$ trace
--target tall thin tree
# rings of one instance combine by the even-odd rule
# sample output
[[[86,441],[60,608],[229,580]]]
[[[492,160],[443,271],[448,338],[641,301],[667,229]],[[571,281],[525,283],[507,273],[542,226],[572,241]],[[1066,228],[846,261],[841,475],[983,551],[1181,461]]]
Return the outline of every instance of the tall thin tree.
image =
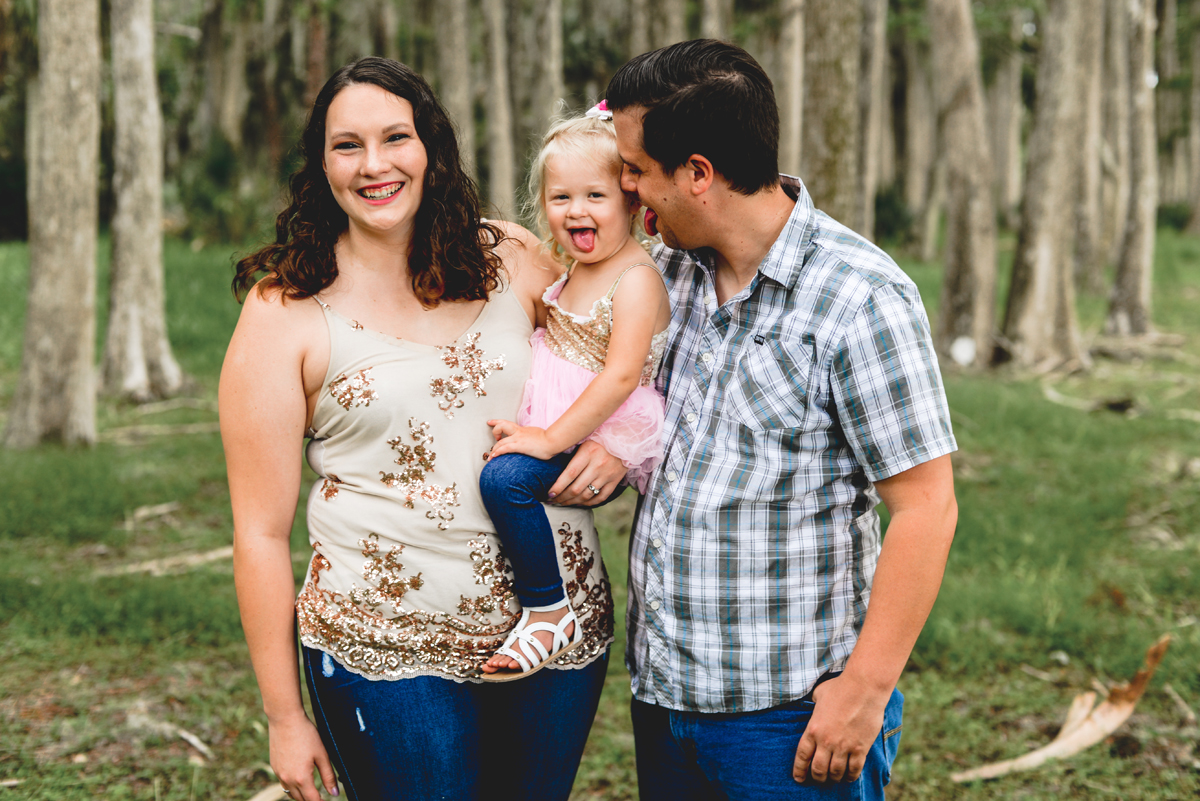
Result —
[[[1070,132],[1077,130],[1080,105],[1078,101],[1079,33],[1081,14],[1098,12],[1098,0],[1050,0],[1042,26],[1043,38],[1038,60],[1033,130],[1030,137],[1021,225],[1014,257],[1012,280],[1004,322],[1005,354],[1023,366],[1050,369],[1081,363],[1086,358],[1081,350],[1074,306],[1074,289],[1070,253],[1070,205],[1077,159],[1072,157],[1074,145]]]
[[[807,0],[805,7],[805,71],[801,174],[818,207],[845,225],[854,226],[857,216],[860,124],[858,98],[862,12],[861,3],[844,0]]]
[[[1154,37],[1156,18],[1153,0],[1130,0],[1130,66],[1131,84],[1130,147],[1131,197],[1127,230],[1111,296],[1106,328],[1109,333],[1121,335],[1150,333],[1153,329],[1151,318],[1151,288],[1156,230],[1157,193],[1157,161],[1158,147],[1155,123],[1155,101],[1153,69]]]
[[[780,167],[786,174],[799,175],[801,167],[804,73],[805,56],[804,49],[804,22],[805,0],[782,0],[782,30],[779,43],[782,78],[778,94],[781,119]]]
[[[21,371],[4,438],[7,447],[26,448],[50,438],[68,443],[92,443],[95,437],[94,319],[100,117],[99,97],[101,68],[98,0],[38,0],[38,86],[31,128],[39,140],[29,154],[29,190],[30,268]]]
[[[995,312],[996,249],[995,213],[990,158],[987,140],[979,47],[969,0],[927,0],[937,116],[939,121],[938,144],[946,156],[946,181],[947,185],[945,271],[935,344],[941,352],[965,367],[990,358]]]
[[[733,18],[733,0],[703,0],[701,19],[701,37],[725,40],[729,37]]]
[[[1079,177],[1075,211],[1075,250],[1074,273],[1077,288],[1092,294],[1099,294],[1103,285],[1104,255],[1102,249],[1102,89],[1102,67],[1104,14],[1093,14],[1081,18],[1081,82],[1082,122],[1079,152]]]
[[[884,137],[885,65],[888,55],[886,36],[888,5],[886,0],[862,0],[863,11],[862,22],[859,92],[860,129],[857,202],[858,209],[852,226],[865,237],[873,240],[875,224],[875,201],[880,175],[881,143]]]
[[[1186,231],[1192,235],[1200,235],[1200,24],[1196,24],[1192,31],[1190,49],[1190,64],[1191,84],[1189,98],[1189,119],[1188,138],[1189,160],[1189,200],[1191,209]],[[1200,0],[1193,0],[1191,7],[1193,18],[1200,23]]]
[[[483,0],[484,12],[488,31],[490,92],[486,108],[488,131],[488,196],[491,205],[503,219],[515,219],[516,209],[515,186],[515,161],[509,75],[505,5],[504,0]]]
[[[456,127],[464,168],[470,176],[475,177],[475,152],[474,119],[471,85],[471,71],[469,39],[469,19],[468,0],[444,0],[435,16],[438,39],[438,70],[441,93],[440,97]]]
[[[172,395],[181,388],[183,377],[169,344],[164,307],[162,240],[162,123],[155,67],[153,13],[152,0],[111,0],[110,25],[113,81],[114,161],[113,185],[116,207],[112,222],[112,253],[108,324],[102,370],[102,387],[108,393],[140,401]]]
[[[999,58],[992,84],[988,87],[989,129],[991,135],[996,204],[1003,222],[1007,227],[1014,228],[1018,225],[1018,214],[1022,187],[1021,136],[1024,107],[1021,84],[1024,61],[1021,45],[1023,34],[1023,9],[1011,11],[1006,48]]]
[[[1104,184],[1103,188],[1104,220],[1102,243],[1106,263],[1113,263],[1120,259],[1128,224],[1131,183],[1130,156],[1130,101],[1131,83],[1129,42],[1130,30],[1130,17],[1127,0],[1105,0],[1104,107]]]

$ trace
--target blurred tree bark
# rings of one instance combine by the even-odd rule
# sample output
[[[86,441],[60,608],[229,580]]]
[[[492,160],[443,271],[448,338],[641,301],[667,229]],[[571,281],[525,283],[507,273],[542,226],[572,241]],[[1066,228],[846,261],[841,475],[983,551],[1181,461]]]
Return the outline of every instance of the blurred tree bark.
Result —
[[[862,20],[859,91],[860,141],[857,195],[858,211],[850,225],[867,239],[875,240],[875,199],[879,185],[881,144],[883,137],[885,90],[885,62],[888,56],[886,36],[888,4],[886,0],[862,0]]]
[[[1015,230],[1019,222],[1019,207],[1022,189],[1021,132],[1024,110],[1021,82],[1024,59],[1021,49],[1023,14],[1022,10],[1014,10],[1010,19],[1009,49],[1000,58],[992,85],[988,89],[989,124],[993,159],[996,205],[1004,225]]]
[[[242,148],[243,130],[250,94],[247,84],[248,52],[252,21],[248,8],[243,7],[236,12],[237,16],[232,24],[228,43],[224,52],[218,121],[219,127],[226,140],[238,151]]]
[[[936,149],[936,112],[934,108],[929,63],[928,45],[915,39],[910,31],[906,31],[902,49],[905,74],[903,189],[906,206],[912,214],[920,243],[921,259],[928,261],[936,257],[936,241],[937,221],[940,215],[940,187]]]
[[[1178,10],[1176,0],[1160,0],[1161,14],[1158,26],[1157,69],[1159,81],[1156,90],[1156,126],[1160,149],[1158,199],[1159,204],[1178,203],[1187,199],[1187,149],[1183,134],[1183,96],[1176,82],[1180,74],[1180,62],[1178,48]]]
[[[881,133],[878,152],[878,186],[886,189],[894,186],[896,179],[897,140],[895,127],[896,119],[894,114],[895,98],[894,94],[896,72],[893,54],[885,41],[884,71],[882,93],[882,112]]]
[[[804,91],[805,38],[804,33],[805,0],[784,0],[782,8],[782,30],[780,38],[780,57],[783,79],[780,83],[778,98],[781,120],[780,165],[781,172],[798,177],[801,170],[802,130]]]
[[[1003,330],[1005,341],[1001,356],[1041,371],[1082,364],[1086,358],[1080,346],[1075,308],[1070,246],[1070,213],[1078,159],[1074,157],[1080,110],[1078,84],[1080,24],[1083,14],[1098,13],[1100,0],[1049,0],[1042,24],[1042,41],[1038,59],[1033,129],[1029,139],[1024,201]]]
[[[472,103],[468,0],[442,0],[435,15],[438,53],[439,97],[455,125],[464,169],[472,178],[476,178],[475,159],[474,112]],[[549,0],[549,4],[561,4],[561,0]]]
[[[102,369],[102,387],[106,393],[141,401],[166,397],[179,391],[184,379],[169,344],[164,306],[162,242],[162,125],[155,68],[153,10],[152,0],[111,0],[110,28],[113,79],[114,159],[113,183],[116,207],[112,222],[112,253],[108,322]]]
[[[303,105],[306,111],[312,107],[317,95],[329,77],[328,56],[329,44],[328,15],[321,0],[308,0],[308,14],[304,52],[306,57],[305,64],[305,88]]]
[[[1105,262],[1111,264],[1119,260],[1123,247],[1128,221],[1131,185],[1130,158],[1130,102],[1131,80],[1129,46],[1129,14],[1126,0],[1106,0],[1104,91],[1104,143],[1101,148],[1104,168],[1104,220],[1102,246]]]
[[[1082,118],[1079,177],[1075,211],[1075,247],[1074,278],[1078,290],[1098,295],[1102,290],[1104,279],[1104,254],[1102,248],[1102,227],[1101,166],[1104,14],[1087,14],[1081,19],[1080,42],[1081,65],[1079,71]]]
[[[996,252],[995,206],[985,121],[980,52],[969,0],[927,0],[937,116],[939,149],[945,154],[947,184],[945,270],[935,343],[939,351],[965,367],[990,358],[995,312]]]
[[[1151,333],[1151,284],[1156,228],[1157,198],[1157,163],[1158,145],[1155,129],[1155,95],[1152,83],[1154,40],[1156,18],[1153,0],[1129,0],[1130,24],[1129,71],[1131,78],[1130,150],[1131,196],[1127,229],[1110,301],[1106,332],[1118,335]]]
[[[200,56],[203,61],[203,82],[200,90],[201,98],[196,111],[193,129],[194,148],[205,151],[211,143],[214,132],[220,129],[222,89],[225,72],[224,16],[225,12],[224,0],[206,0],[200,23],[201,37],[199,44]]]
[[[7,447],[29,448],[44,440],[91,444],[96,437],[94,355],[95,321],[95,262],[97,229],[100,114],[99,97],[101,69],[99,7],[97,0],[38,0],[38,36],[39,72],[29,127],[28,177],[30,270],[21,370],[4,437]]]
[[[1191,8],[1195,26],[1191,38],[1191,85],[1189,103],[1189,122],[1188,135],[1189,157],[1189,199],[1191,210],[1187,226],[1187,233],[1200,236],[1200,0],[1193,0]]]
[[[505,2],[501,0],[483,0],[489,47],[489,73],[490,89],[486,109],[488,132],[488,200],[501,219],[516,220],[515,170],[511,98],[509,78]]]
[[[805,53],[801,175],[817,207],[847,226],[855,225],[858,214],[859,109],[858,100],[862,6],[858,0],[806,0],[804,12]]]
[[[541,75],[542,99],[542,112],[538,134],[544,133],[548,128],[548,122],[560,113],[560,105],[566,95],[563,70],[563,0],[542,0]]]
[[[629,0],[629,18],[630,24],[629,47],[628,57],[639,55],[651,49],[651,17],[649,0]]]
[[[733,19],[733,0],[703,0],[700,37],[724,40],[729,40]]]
[[[687,7],[686,0],[662,0],[662,2],[650,5],[651,13],[655,15],[654,26],[656,32],[654,38],[656,47],[662,47],[682,41],[687,40]]]

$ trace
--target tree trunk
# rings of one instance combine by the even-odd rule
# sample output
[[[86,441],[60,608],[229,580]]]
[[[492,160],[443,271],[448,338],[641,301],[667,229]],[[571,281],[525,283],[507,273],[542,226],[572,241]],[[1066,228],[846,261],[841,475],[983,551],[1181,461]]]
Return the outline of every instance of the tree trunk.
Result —
[[[1130,169],[1132,178],[1128,225],[1111,298],[1106,328],[1109,333],[1123,335],[1151,332],[1151,288],[1157,204],[1157,141],[1155,133],[1155,95],[1149,79],[1153,66],[1155,10],[1152,0],[1130,0],[1130,68],[1131,82]]]
[[[724,40],[728,40],[732,23],[733,11],[733,0],[703,0],[701,19],[701,37]]]
[[[225,76],[224,11],[224,0],[206,0],[201,20],[200,56],[203,60],[203,80],[200,103],[197,109],[193,129],[194,148],[203,150],[210,145],[214,132],[219,130],[223,81]]]
[[[780,168],[786,174],[799,176],[801,167],[802,131],[804,84],[804,0],[784,0],[782,11],[782,33],[780,37],[781,60],[783,79],[780,83],[779,101],[781,120]]]
[[[629,0],[629,22],[630,26],[629,45],[629,56],[632,57],[646,52],[651,49],[650,39],[651,23],[651,9],[649,0]]]
[[[489,203],[501,219],[516,220],[515,168],[510,86],[509,81],[505,0],[483,0],[488,35],[490,74],[490,97],[486,105],[488,132],[488,158],[489,164],[488,193]]]
[[[166,397],[180,390],[183,375],[170,350],[164,311],[162,244],[162,125],[155,70],[152,0],[111,0],[111,10],[114,122],[114,189],[116,208],[112,223],[112,254],[109,313],[102,372],[103,391],[138,401]]]
[[[308,7],[308,17],[306,33],[305,90],[303,104],[306,110],[311,108],[320,90],[329,78],[328,56],[329,40],[327,12],[320,0],[310,0]]]
[[[687,40],[686,11],[686,0],[663,0],[658,4],[652,4],[651,9],[657,9],[656,30],[656,47],[661,47]]]
[[[1102,139],[1102,63],[1104,18],[1102,14],[1088,14],[1081,19],[1081,42],[1080,94],[1083,108],[1080,146],[1079,184],[1075,215],[1076,226],[1074,275],[1077,288],[1092,294],[1099,294],[1103,284],[1104,255],[1102,249],[1101,147]]]
[[[914,219],[922,218],[931,195],[936,141],[935,119],[926,47],[906,36],[903,46],[905,78],[903,165],[903,186],[905,202]]]
[[[1007,227],[1015,229],[1018,224],[1022,185],[1021,142],[1021,130],[1024,112],[1021,83],[1024,58],[1020,49],[1022,34],[1022,13],[1016,10],[1011,17],[1009,43],[1009,51],[1001,56],[994,80],[989,92],[989,112],[995,186],[996,203],[1002,220]]]
[[[563,70],[563,0],[542,0],[543,15],[542,20],[541,53],[541,85],[542,111],[538,133],[539,135],[548,129],[549,122],[561,113],[561,103],[565,99],[566,91]]]
[[[220,129],[226,140],[237,150],[241,150],[243,129],[250,96],[247,80],[247,52],[249,44],[251,20],[247,11],[242,8],[232,26],[231,36],[225,52],[218,120]]]
[[[945,154],[947,193],[947,231],[944,281],[935,343],[939,351],[965,367],[986,360],[990,357],[995,311],[996,247],[995,215],[990,154],[988,150],[978,41],[969,0],[928,0],[927,7],[931,43],[936,105],[939,123],[938,147]]]
[[[884,58],[884,69],[881,136],[879,151],[878,185],[886,189],[895,185],[896,179],[897,146],[894,90],[895,86],[895,70],[894,57],[889,47]]]
[[[1129,14],[1126,0],[1106,0],[1104,123],[1105,130],[1102,155],[1104,166],[1104,233],[1102,247],[1106,263],[1114,263],[1120,259],[1128,221],[1131,185],[1130,160],[1130,97],[1131,83],[1129,45]]]
[[[946,203],[947,185],[947,170],[946,159],[938,154],[929,165],[929,172],[926,178],[927,193],[917,219],[919,230],[919,257],[921,261],[930,262],[936,260],[938,253],[937,249],[942,213]]]
[[[858,207],[859,108],[858,98],[862,3],[843,0],[807,0],[805,7],[805,74],[801,173],[817,207],[844,224],[851,226],[856,222]]]
[[[27,449],[46,439],[89,444],[95,440],[94,322],[100,116],[99,99],[101,64],[99,33],[99,3],[94,0],[40,0],[38,7],[39,78],[31,128],[39,140],[28,155],[30,273],[21,370],[5,434],[6,446]]]
[[[471,85],[468,0],[442,0],[435,15],[438,41],[438,67],[440,90],[439,96],[456,128],[463,167],[469,176],[475,177],[475,152],[474,119]]]
[[[886,38],[887,0],[862,0],[863,17],[862,22],[859,94],[860,136],[858,202],[858,210],[852,226],[866,238],[874,240],[875,218],[875,198],[879,184],[880,152],[883,135],[885,92],[885,61],[888,55]]]
[[[1050,0],[1042,27],[1042,46],[1038,56],[1034,126],[1030,136],[1022,218],[1014,257],[1012,282],[1004,322],[1005,354],[1023,366],[1044,370],[1082,363],[1084,357],[1078,341],[1070,251],[1070,200],[1074,194],[1076,167],[1074,131],[1078,131],[1079,111],[1078,85],[1080,22],[1083,14],[1096,13],[1099,0]]]
[[[1189,111],[1190,119],[1188,131],[1189,163],[1189,199],[1191,210],[1187,227],[1187,232],[1192,235],[1200,235],[1200,26],[1193,30],[1191,42],[1191,85],[1189,103]],[[1200,16],[1200,0],[1193,3],[1192,10],[1194,15]]]

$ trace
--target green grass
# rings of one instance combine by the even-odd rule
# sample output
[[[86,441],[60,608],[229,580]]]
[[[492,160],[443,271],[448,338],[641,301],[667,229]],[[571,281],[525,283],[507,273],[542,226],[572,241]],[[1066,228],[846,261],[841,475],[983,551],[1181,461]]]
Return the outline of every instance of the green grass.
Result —
[[[1125,361],[1098,359],[1089,373],[1044,379],[1007,372],[985,375],[947,371],[946,384],[960,449],[954,459],[961,520],[941,594],[900,685],[907,697],[905,734],[888,797],[895,799],[1076,798],[1183,799],[1200,793],[1197,738],[1163,688],[1168,683],[1197,711],[1200,700],[1200,424],[1176,413],[1200,410],[1200,241],[1163,230],[1159,236],[1155,318],[1161,329],[1184,336],[1184,344],[1132,353]],[[0,779],[23,782],[0,792],[0,799],[245,799],[269,784],[266,729],[240,629],[229,561],[216,561],[181,575],[97,575],[140,560],[212,550],[229,544],[231,523],[219,437],[192,435],[70,450],[53,447],[19,453],[0,451],[0,665]],[[201,249],[169,240],[166,253],[171,339],[197,399],[214,401],[219,366],[239,310],[228,292],[233,247]],[[1127,680],[1140,665],[1146,648],[1164,632],[1176,638],[1135,715],[1108,742],[1040,770],[965,787],[952,784],[949,773],[1034,749],[1052,739],[1072,698],[1096,680]],[[618,617],[617,641],[601,706],[576,784],[576,798],[636,799],[628,679],[622,663],[624,621]],[[7,409],[19,370],[28,253],[23,244],[0,244],[0,408]],[[623,499],[599,513],[604,553],[622,611],[631,499]],[[207,407],[144,415],[128,405],[103,402],[99,414],[100,431],[138,423],[211,422],[216,414]],[[1132,413],[1085,412],[1047,401],[1042,380],[1072,399],[1131,399]],[[147,718],[179,725],[211,745],[216,759],[200,761],[191,746],[143,724]],[[936,308],[940,267],[904,261],[931,309]],[[1078,304],[1086,342],[1093,341],[1103,321],[1104,299],[1084,296]],[[130,525],[133,509],[176,501],[172,512]],[[292,531],[298,580],[308,540],[300,518]],[[1011,241],[1001,241],[1002,265],[1011,257]]]

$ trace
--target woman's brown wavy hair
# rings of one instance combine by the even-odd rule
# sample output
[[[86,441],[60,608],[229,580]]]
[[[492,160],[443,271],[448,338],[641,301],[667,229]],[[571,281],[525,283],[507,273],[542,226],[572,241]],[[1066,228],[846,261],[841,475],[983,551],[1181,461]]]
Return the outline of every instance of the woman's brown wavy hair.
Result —
[[[232,287],[240,302],[264,273],[259,292],[278,287],[286,299],[302,299],[316,294],[331,285],[339,273],[333,247],[348,225],[348,219],[331,192],[323,167],[326,116],[332,100],[343,88],[358,83],[375,85],[412,103],[416,132],[427,153],[422,200],[415,219],[408,264],[413,291],[424,307],[435,307],[440,301],[483,300],[500,285],[503,269],[495,248],[505,237],[498,227],[482,220],[476,185],[462,168],[459,147],[452,123],[426,81],[409,67],[387,58],[367,57],[342,67],[329,79],[316,98],[300,143],[305,163],[289,180],[291,203],[276,219],[276,242],[238,261]]]

